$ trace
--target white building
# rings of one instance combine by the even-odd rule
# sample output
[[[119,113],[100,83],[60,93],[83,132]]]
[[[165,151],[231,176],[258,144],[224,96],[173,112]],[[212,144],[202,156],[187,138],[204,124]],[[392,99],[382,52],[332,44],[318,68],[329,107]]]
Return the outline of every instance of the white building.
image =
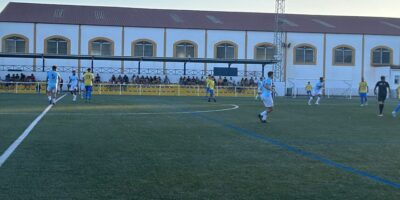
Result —
[[[0,14],[0,39],[2,53],[30,53],[72,55],[148,56],[161,57],[189,57],[222,59],[226,58],[241,59],[273,59],[273,44],[274,14],[264,13],[216,12],[123,8],[16,3],[10,3]],[[382,75],[387,76],[391,84],[399,84],[400,72],[396,66],[400,66],[400,19],[361,17],[300,15],[288,15],[283,22],[285,32],[284,44],[285,49],[283,86],[301,88],[310,80],[313,84],[321,77],[325,77],[327,88],[357,88],[362,76],[372,85]],[[9,69],[21,69],[25,74],[35,73],[40,77],[45,76],[42,71],[43,59],[0,58],[0,78],[4,78],[5,74],[12,73]],[[104,82],[113,74],[138,74],[138,62],[129,61],[94,61],[95,70],[100,73]],[[182,75],[183,63],[174,63],[141,62],[141,75],[168,75],[174,80]],[[45,64],[48,67],[54,64],[59,66],[64,75],[69,74],[72,69],[85,68],[91,65],[91,60],[56,60],[46,59]],[[200,76],[207,73],[215,67],[227,67],[227,64],[202,64],[188,63],[187,68],[191,75]],[[239,69],[239,78],[261,76],[261,65],[232,65]],[[271,70],[272,66],[267,66],[266,72]]]

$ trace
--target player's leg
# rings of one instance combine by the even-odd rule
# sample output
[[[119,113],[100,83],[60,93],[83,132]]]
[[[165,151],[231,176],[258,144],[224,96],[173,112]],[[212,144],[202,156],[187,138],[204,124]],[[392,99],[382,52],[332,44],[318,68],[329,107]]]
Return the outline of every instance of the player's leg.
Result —
[[[56,85],[53,89],[52,87],[52,93],[51,91],[52,95],[52,100],[51,101],[54,106],[56,98],[57,92],[58,87],[57,89]]]
[[[73,87],[72,91],[71,91],[73,95],[73,101],[76,101],[77,95],[77,87]]]
[[[214,90],[213,89],[209,89],[208,103],[209,102],[210,102],[214,95]]]
[[[387,96],[383,97],[383,95],[382,95],[378,97],[379,110],[379,114],[378,116],[382,117],[383,115],[384,104],[386,97]]]
[[[360,106],[364,106],[364,98],[363,93],[359,93],[360,101]]]
[[[400,100],[397,106],[393,111],[392,113],[393,117],[396,117],[398,112],[400,111]]]
[[[320,91],[317,96],[317,99],[315,104],[318,105],[319,105],[319,103],[321,99],[322,94],[320,93],[323,91]]]
[[[50,105],[52,102],[52,87],[49,85],[48,84],[46,91],[49,103]]]
[[[89,86],[88,96],[89,100],[90,101],[92,97],[92,94],[93,86]]]

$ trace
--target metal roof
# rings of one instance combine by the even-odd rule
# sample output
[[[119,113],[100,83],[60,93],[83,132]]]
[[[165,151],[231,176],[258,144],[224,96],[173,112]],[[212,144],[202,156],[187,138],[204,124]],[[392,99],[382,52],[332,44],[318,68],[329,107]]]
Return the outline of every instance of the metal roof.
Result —
[[[143,27],[156,28],[206,29],[211,30],[260,31],[265,31],[270,32],[274,31],[274,27],[275,13],[269,13],[222,12],[210,11],[174,10],[131,8],[110,7],[45,4],[18,3],[10,2],[0,14],[0,22],[40,23],[61,24],[72,24],[108,26]],[[400,18],[394,18],[364,17],[340,16],[306,15],[290,14],[286,14],[283,23],[283,30],[288,32],[317,33],[356,34],[389,35],[400,35]]]

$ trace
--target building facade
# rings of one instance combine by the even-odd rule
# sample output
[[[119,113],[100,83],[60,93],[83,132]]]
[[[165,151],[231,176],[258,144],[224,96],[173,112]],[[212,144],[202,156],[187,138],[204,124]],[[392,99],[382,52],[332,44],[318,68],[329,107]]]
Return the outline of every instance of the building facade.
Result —
[[[0,15],[0,41],[2,53],[30,53],[68,55],[96,55],[117,56],[184,57],[226,59],[273,59],[273,14],[160,10],[117,8],[71,6],[59,5],[10,3]],[[288,15],[283,23],[285,28],[284,40],[283,77],[284,82],[279,84],[281,90],[292,87],[301,88],[309,81],[314,84],[321,77],[326,78],[326,87],[342,89],[357,88],[362,76],[372,85],[384,74],[392,84],[399,84],[400,74],[398,67],[400,63],[400,19],[323,16]],[[94,61],[95,71],[100,73],[104,82],[113,74],[126,74],[130,76],[136,73],[139,63],[131,61]],[[182,75],[183,63],[141,62],[142,74],[162,76],[167,75],[175,82]],[[28,58],[0,58],[1,78],[10,73],[7,66],[31,66],[22,69],[23,73],[35,73],[40,78],[45,78],[42,70],[43,60]],[[66,67],[62,74],[67,77],[71,69],[86,68],[92,65],[90,60],[45,59],[45,66],[57,65]],[[213,67],[227,67],[227,64],[211,64],[187,63],[187,69],[192,75],[199,76],[210,73]],[[263,68],[259,65],[232,65],[240,71],[238,78],[260,76]],[[67,16],[71,12],[84,12],[79,9],[85,9],[85,13],[94,13],[88,16]],[[118,17],[117,13],[127,16],[131,13],[136,13],[126,19],[106,20],[112,16]],[[17,14],[25,10],[33,16]],[[272,70],[272,66],[266,66],[265,71]],[[36,16],[42,12],[48,13],[48,15]]]

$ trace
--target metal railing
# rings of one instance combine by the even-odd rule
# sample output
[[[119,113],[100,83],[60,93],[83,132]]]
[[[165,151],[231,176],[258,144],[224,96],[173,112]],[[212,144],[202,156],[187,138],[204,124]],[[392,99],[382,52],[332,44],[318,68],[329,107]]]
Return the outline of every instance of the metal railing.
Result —
[[[93,93],[96,95],[136,95],[159,96],[206,96],[205,87],[200,85],[192,85],[188,86],[182,85],[151,85],[129,84],[95,84],[93,87]],[[39,94],[45,94],[46,90],[46,82],[0,82],[0,93],[32,94],[36,93]],[[238,97],[255,97],[257,88],[253,87],[231,86],[218,86],[215,90],[215,96]],[[68,91],[67,85],[65,83],[62,88],[63,93]]]

